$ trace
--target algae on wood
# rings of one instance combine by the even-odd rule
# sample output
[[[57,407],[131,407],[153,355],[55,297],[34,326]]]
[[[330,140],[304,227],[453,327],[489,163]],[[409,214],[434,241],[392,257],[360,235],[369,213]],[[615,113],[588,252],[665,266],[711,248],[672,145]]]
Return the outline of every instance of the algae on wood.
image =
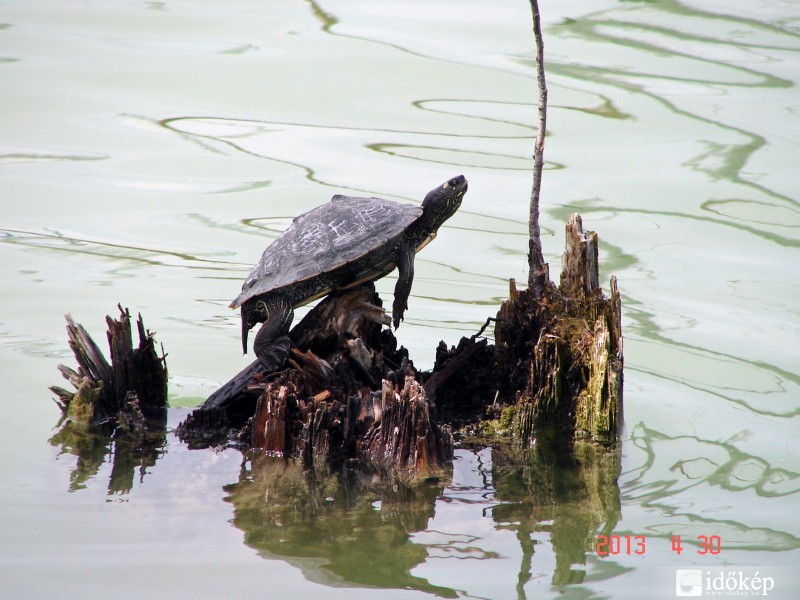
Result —
[[[256,361],[219,389],[178,428],[181,438],[196,446],[238,440],[238,444],[285,456],[303,456],[307,465],[317,465],[321,458],[335,461],[357,457],[388,462],[403,470],[412,464],[423,470],[437,468],[453,454],[448,424],[463,425],[503,415],[516,439],[525,446],[539,440],[569,451],[577,438],[585,437],[607,444],[618,439],[622,416],[622,351],[620,294],[612,277],[610,299],[605,298],[599,286],[598,237],[592,232],[584,232],[579,215],[570,218],[560,286],[551,282],[542,251],[539,224],[539,198],[544,160],[547,99],[539,9],[536,0],[531,0],[536,48],[536,78],[539,89],[539,126],[535,143],[529,229],[529,287],[518,292],[512,280],[509,297],[495,317],[495,345],[479,337],[482,331],[451,348],[440,343],[432,373],[417,373],[403,348],[398,351],[391,331],[381,327],[387,321],[373,288],[335,293],[321,301],[290,334],[294,345],[286,371],[265,374]]]
[[[544,262],[539,233],[539,195],[544,162],[543,157],[546,128],[547,98],[540,13],[537,0],[530,0],[536,49],[536,73],[539,92],[537,137],[534,146],[533,182],[530,207],[529,286],[526,292],[515,294],[501,307],[495,332],[498,345],[518,334],[510,330],[523,324],[528,336],[528,360],[521,354],[512,355],[511,368],[524,371],[517,374],[518,408],[512,430],[517,440],[526,445],[536,439],[546,439],[561,447],[569,447],[576,436],[587,435],[598,442],[611,443],[618,439],[622,414],[622,370],[621,301],[615,277],[611,279],[611,299],[604,298],[599,283],[598,240],[596,233],[583,231],[581,217],[573,213],[566,227],[566,240],[560,285],[557,290],[549,279],[549,270]],[[519,344],[515,347],[521,352],[524,348]]]
[[[580,215],[574,214],[567,225],[567,237],[560,287],[550,283],[537,299],[531,290],[513,293],[500,309],[494,337],[499,351],[516,358],[527,354],[527,360],[509,360],[510,379],[516,382],[517,404],[512,432],[521,443],[528,444],[537,439],[550,441],[561,447],[568,446],[575,438],[586,437],[601,443],[612,443],[617,440],[621,426],[623,361],[621,327],[621,301],[615,277],[611,279],[611,298],[605,298],[598,284],[597,237],[595,232],[583,232]]]
[[[63,453],[77,456],[77,463],[70,477],[70,490],[80,489],[88,479],[96,475],[103,464],[110,462],[112,466],[108,487],[109,493],[126,493],[132,488],[137,468],[141,478],[163,452],[166,441],[167,374],[166,360],[162,350],[159,356],[153,334],[145,329],[141,315],[137,318],[138,346],[134,348],[129,310],[119,307],[120,318],[106,317],[110,362],[83,326],[66,315],[69,343],[78,364],[77,370],[59,364],[58,369],[76,390],[72,391],[56,386],[50,388],[58,397],[57,403],[63,412],[59,429],[48,441]]]
[[[144,424],[145,418],[156,418],[164,416],[167,403],[167,371],[165,354],[159,356],[155,346],[154,334],[145,330],[141,315],[137,318],[138,346],[134,349],[129,311],[119,306],[120,314],[119,320],[106,316],[108,342],[111,359],[110,363],[83,326],[75,322],[70,315],[66,315],[69,343],[78,364],[77,371],[64,365],[58,365],[59,372],[76,388],[73,392],[55,385],[50,388],[60,399],[56,401],[66,417],[75,422],[90,426],[111,423],[119,424],[127,427],[134,426],[134,422]]]

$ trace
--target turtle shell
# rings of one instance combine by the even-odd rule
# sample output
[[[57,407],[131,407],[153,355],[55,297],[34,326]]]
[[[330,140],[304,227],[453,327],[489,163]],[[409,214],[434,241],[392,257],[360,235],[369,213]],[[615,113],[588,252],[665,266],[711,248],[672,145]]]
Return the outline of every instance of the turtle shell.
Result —
[[[282,288],[289,288],[347,265],[357,267],[352,271],[359,274],[358,281],[367,281],[381,277],[387,272],[373,266],[387,259],[407,227],[422,215],[422,208],[417,205],[403,204],[379,198],[364,198],[336,195],[327,203],[295,218],[289,228],[267,247],[258,263],[245,280],[240,295],[230,304],[231,308],[237,308],[252,298]],[[298,305],[329,292],[321,282],[317,289],[313,286],[301,286],[307,290],[306,298],[297,298],[297,294],[290,294]]]

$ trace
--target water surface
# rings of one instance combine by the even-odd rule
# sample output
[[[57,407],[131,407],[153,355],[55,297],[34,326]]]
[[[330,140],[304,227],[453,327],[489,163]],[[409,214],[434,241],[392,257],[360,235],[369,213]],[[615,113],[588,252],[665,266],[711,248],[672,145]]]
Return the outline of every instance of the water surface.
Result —
[[[800,533],[796,517],[800,486],[799,304],[800,210],[797,191],[800,27],[797,3],[584,1],[543,4],[550,106],[542,217],[546,258],[557,276],[565,221],[576,210],[600,234],[603,281],[616,274],[624,300],[626,426],[618,482],[614,469],[565,471],[486,448],[459,449],[452,477],[408,498],[371,481],[329,482],[333,493],[319,496],[319,511],[282,529],[271,521],[270,504],[242,504],[263,475],[236,452],[189,451],[170,434],[132,452],[107,440],[90,440],[83,449],[54,436],[59,413],[46,387],[59,382],[57,362],[71,364],[62,315],[68,311],[101,339],[103,319],[120,301],[143,316],[169,353],[171,426],[251,358],[240,356],[238,316],[226,308],[261,251],[298,214],[341,192],[419,202],[430,188],[461,172],[471,181],[463,207],[419,257],[409,312],[397,335],[423,369],[432,365],[436,343],[475,333],[506,296],[508,277],[524,281],[530,168],[536,102],[529,7],[526,2],[286,2],[94,4],[6,2],[0,10],[0,275],[0,358],[3,453],[0,457],[0,582],[8,598],[175,597],[219,597],[239,594],[302,597],[380,597],[621,597],[644,588],[655,598],[674,598],[676,569],[761,571],[777,580],[772,597],[791,598],[799,593]],[[593,540],[602,533],[646,537],[645,553],[599,557]],[[699,556],[697,537],[720,536],[720,554]],[[671,551],[673,534],[686,541],[682,555]],[[394,278],[379,282],[381,294],[390,297]]]

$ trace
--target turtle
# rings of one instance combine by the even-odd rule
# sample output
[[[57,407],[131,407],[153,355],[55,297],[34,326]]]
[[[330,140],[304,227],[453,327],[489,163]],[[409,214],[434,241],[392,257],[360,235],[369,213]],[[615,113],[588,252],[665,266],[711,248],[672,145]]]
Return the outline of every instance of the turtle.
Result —
[[[460,174],[431,190],[420,205],[404,204],[375,197],[355,197],[336,195],[327,203],[296,217],[288,228],[266,248],[259,261],[244,281],[241,292],[230,304],[231,309],[241,308],[241,332],[243,352],[247,354],[249,330],[259,323],[263,323],[254,340],[253,349],[261,365],[269,372],[281,369],[292,345],[288,335],[295,309],[331,293],[376,280],[398,268],[399,274],[394,293],[392,320],[396,329],[403,319],[413,280],[415,254],[434,238],[440,226],[457,211],[468,186],[466,178]]]

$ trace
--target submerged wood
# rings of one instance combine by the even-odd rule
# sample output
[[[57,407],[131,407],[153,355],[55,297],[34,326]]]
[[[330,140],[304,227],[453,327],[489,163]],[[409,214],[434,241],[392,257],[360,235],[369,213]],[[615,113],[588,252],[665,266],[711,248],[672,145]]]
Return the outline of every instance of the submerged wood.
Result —
[[[58,396],[57,403],[62,410],[64,417],[74,423],[89,427],[109,424],[129,429],[147,428],[147,419],[164,419],[167,402],[167,374],[166,357],[163,352],[159,356],[153,334],[145,329],[141,314],[137,318],[138,347],[133,347],[130,312],[119,305],[120,319],[106,316],[107,336],[111,358],[110,363],[85,328],[66,315],[69,343],[78,364],[77,371],[64,365],[57,366],[62,375],[76,389],[72,392],[56,385],[49,389]]]

